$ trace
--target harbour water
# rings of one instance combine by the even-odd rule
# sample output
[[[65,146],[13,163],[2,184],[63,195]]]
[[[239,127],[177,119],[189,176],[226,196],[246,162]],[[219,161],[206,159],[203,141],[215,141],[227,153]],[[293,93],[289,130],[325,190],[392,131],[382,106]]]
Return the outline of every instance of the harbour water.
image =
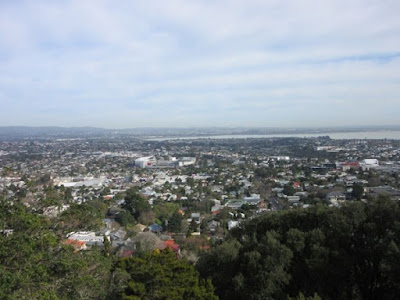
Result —
[[[332,139],[389,139],[400,140],[400,131],[381,130],[381,131],[344,132],[308,133],[304,133],[298,134],[294,133],[282,134],[271,134],[237,135],[221,135],[201,136],[171,137],[157,137],[145,139],[148,140],[157,141],[176,140],[178,139],[183,140],[206,139],[235,139],[258,138],[294,137],[303,138],[307,138],[324,136],[328,136]]]

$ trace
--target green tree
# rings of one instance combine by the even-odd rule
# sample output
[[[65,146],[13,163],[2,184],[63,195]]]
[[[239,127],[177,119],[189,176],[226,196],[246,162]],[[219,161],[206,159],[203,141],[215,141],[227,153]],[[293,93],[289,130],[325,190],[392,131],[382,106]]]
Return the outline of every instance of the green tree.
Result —
[[[182,223],[184,219],[182,215],[180,213],[176,212],[174,213],[173,213],[169,220],[168,225],[168,229],[169,231],[178,233],[182,231]]]
[[[288,184],[286,185],[285,185],[283,189],[283,193],[288,196],[293,196],[295,192],[295,190],[293,186],[294,185]]]
[[[179,207],[179,204],[175,203],[167,202],[163,201],[159,201],[155,203],[154,204],[153,210],[155,214],[155,217],[161,221],[163,224],[165,220],[169,220],[174,213],[178,211]]]
[[[174,253],[170,249],[159,253],[156,251],[150,254],[145,254],[140,257],[133,257],[125,259],[121,259],[117,264],[117,268],[125,271],[130,275],[123,292],[117,296],[121,299],[211,299],[219,299],[214,294],[214,289],[210,281],[201,280],[193,266],[183,259],[177,259]]]
[[[125,210],[126,208],[137,220],[142,212],[151,210],[151,208],[146,198],[134,191],[130,190],[129,189],[126,193],[124,206]]]
[[[0,202],[0,222],[1,228],[13,228],[13,233],[9,235],[0,234],[0,299],[104,299],[108,291],[108,285],[111,266],[111,260],[103,256],[101,252],[95,249],[89,252],[76,253],[72,247],[63,245],[49,228],[49,222],[40,216],[28,211],[26,207],[17,203],[11,204]]]
[[[192,177],[188,177],[186,181],[186,184],[190,186],[192,189],[194,187],[195,183],[193,178]]]
[[[297,209],[266,214],[243,223],[241,227],[231,230],[226,240],[201,256],[196,266],[203,278],[211,278],[217,293],[222,299],[284,299],[288,297],[303,299],[302,294],[307,299],[319,297],[323,299],[395,299],[400,292],[400,269],[397,262],[400,258],[400,202],[391,201],[388,197],[379,196],[379,199],[368,202],[350,202],[338,208],[321,205],[316,205],[307,209]]]
[[[71,204],[70,208],[62,213],[59,218],[59,222],[62,229],[66,231],[93,230],[98,230],[102,225],[102,220],[104,217],[104,213],[101,207],[94,206],[94,203],[83,203],[81,204]]]
[[[135,218],[132,215],[129,211],[128,211],[125,210],[118,213],[115,219],[120,225],[125,226],[129,224],[135,224],[136,222]]]
[[[362,185],[357,183],[353,185],[352,192],[352,197],[358,200],[362,200],[361,199],[364,194],[364,189]]]

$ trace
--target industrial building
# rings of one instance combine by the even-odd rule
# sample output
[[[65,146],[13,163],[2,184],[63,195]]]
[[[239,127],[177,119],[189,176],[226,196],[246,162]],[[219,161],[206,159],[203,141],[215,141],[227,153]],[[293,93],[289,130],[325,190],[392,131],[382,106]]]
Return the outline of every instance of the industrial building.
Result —
[[[135,166],[140,168],[144,168],[151,167],[152,165],[157,163],[157,161],[155,157],[153,156],[149,156],[145,157],[142,157],[135,160]]]
[[[146,157],[142,157],[135,160],[135,166],[141,168],[174,168],[187,166],[195,164],[196,160],[196,158],[190,157],[185,157],[177,159],[178,158],[172,157],[168,157],[168,159],[158,160],[153,156],[148,156]]]

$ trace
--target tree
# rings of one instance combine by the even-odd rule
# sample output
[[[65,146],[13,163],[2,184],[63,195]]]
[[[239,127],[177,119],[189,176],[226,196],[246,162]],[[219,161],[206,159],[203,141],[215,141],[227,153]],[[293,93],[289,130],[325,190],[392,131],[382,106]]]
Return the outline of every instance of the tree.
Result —
[[[295,191],[294,187],[290,184],[286,184],[288,185],[285,185],[283,189],[283,193],[288,196],[293,196],[295,192]]]
[[[42,184],[47,184],[51,181],[51,177],[50,174],[46,174],[42,176],[41,176],[39,180],[39,183]]]
[[[58,239],[49,228],[49,222],[40,216],[28,211],[26,207],[17,203],[11,204],[0,202],[0,228],[13,228],[13,233],[8,236],[0,233],[0,299],[102,299],[106,297],[112,261],[95,248],[91,252],[75,253],[72,247],[61,244]]]
[[[151,232],[143,232],[143,233],[136,235],[133,240],[135,242],[137,250],[140,252],[148,252],[152,251],[157,248],[162,248],[163,244],[162,240],[159,237],[159,236]]]
[[[192,232],[197,232],[200,225],[196,223],[198,222],[194,221],[196,220],[194,219],[190,222],[189,226],[189,230],[192,234]]]
[[[193,178],[192,177],[188,177],[186,181],[186,184],[190,186],[192,188],[193,188],[195,183]]]
[[[169,231],[178,233],[182,231],[182,222],[184,218],[183,217],[179,212],[174,212],[176,213],[173,213],[169,220],[168,225],[168,229]]]
[[[164,224],[165,220],[169,220],[174,213],[178,211],[179,207],[179,204],[175,203],[162,201],[159,201],[154,204],[153,210],[155,214],[155,217],[158,219]]]
[[[219,299],[214,294],[214,289],[210,281],[201,280],[193,266],[183,259],[177,259],[174,253],[170,250],[166,250],[161,252],[154,252],[150,254],[145,254],[140,257],[133,257],[125,259],[121,259],[116,267],[125,271],[130,275],[126,287],[123,292],[117,296],[121,299],[210,299]]]
[[[241,248],[235,241],[219,246],[209,253],[205,255],[208,259],[201,258],[198,264],[202,275],[211,276],[212,280],[216,285],[218,294],[224,299],[273,299],[282,298],[283,292],[280,287],[289,283],[290,277],[288,271],[293,254],[288,247],[279,242],[276,233],[271,231],[267,233],[263,239],[259,244],[250,243]]]
[[[285,299],[289,298],[308,299],[346,299],[395,299],[400,292],[400,269],[396,261],[400,258],[400,203],[391,200],[387,197],[379,196],[377,200],[372,200],[368,203],[358,202],[348,203],[338,208],[321,205],[316,205],[307,209],[297,209],[266,214],[243,223],[241,227],[231,230],[225,241],[215,247],[208,253],[203,253],[196,266],[203,278],[211,278],[217,293],[222,299]]]
[[[124,208],[128,210],[137,220],[142,212],[151,210],[150,204],[148,203],[147,199],[138,193],[134,191],[130,190],[128,190],[126,194],[125,199]]]
[[[129,224],[135,224],[136,222],[135,218],[132,215],[129,211],[125,210],[117,214],[116,218],[114,219],[122,226],[126,226]]]
[[[81,204],[71,204],[70,208],[62,213],[59,218],[61,228],[68,232],[68,231],[93,230],[97,230],[101,227],[104,214],[101,207],[95,207],[94,203],[89,204],[87,203],[83,203]]]
[[[353,185],[352,193],[352,197],[358,200],[362,200],[361,199],[364,194],[364,189],[362,185],[357,183]]]
[[[142,224],[149,225],[155,222],[155,215],[153,211],[151,210],[144,210],[146,211],[141,211],[138,221],[138,222]]]

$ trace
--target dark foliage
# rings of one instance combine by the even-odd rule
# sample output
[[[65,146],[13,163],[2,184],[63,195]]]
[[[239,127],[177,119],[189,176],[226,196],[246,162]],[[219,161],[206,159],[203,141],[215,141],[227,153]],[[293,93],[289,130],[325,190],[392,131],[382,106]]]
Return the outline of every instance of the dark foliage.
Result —
[[[211,278],[221,299],[287,299],[287,297],[296,297],[301,293],[307,296],[319,295],[323,299],[396,299],[400,293],[400,270],[399,266],[400,256],[400,204],[381,197],[376,201],[368,203],[354,202],[339,208],[322,206],[268,214],[252,220],[231,232],[231,237],[202,257],[198,263],[197,268],[204,277]]]
[[[160,252],[156,251],[152,253],[143,254],[141,257],[133,257],[125,259],[121,259],[117,265],[116,273],[120,274],[125,271],[127,280],[125,289],[120,294],[115,296],[116,298],[129,300],[138,299],[169,299],[173,300],[184,299],[219,299],[214,294],[214,289],[210,281],[205,281],[199,278],[198,274],[194,267],[184,260],[178,259],[172,251],[167,250]]]

